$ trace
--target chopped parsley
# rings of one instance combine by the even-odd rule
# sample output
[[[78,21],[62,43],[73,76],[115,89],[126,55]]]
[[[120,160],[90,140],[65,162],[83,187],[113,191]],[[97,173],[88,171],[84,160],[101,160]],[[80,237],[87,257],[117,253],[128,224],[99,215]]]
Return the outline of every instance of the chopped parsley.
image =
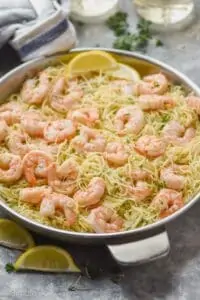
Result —
[[[115,15],[108,19],[107,24],[110,29],[113,30],[114,34],[115,34],[116,38],[113,43],[113,47],[117,49],[132,51],[137,51],[146,52],[147,46],[148,48],[149,41],[153,39],[153,37],[151,31],[151,22],[147,21],[143,19],[140,19],[137,25],[137,32],[133,33],[129,31],[129,25],[127,19],[127,14],[123,12],[119,12],[115,14]],[[156,39],[155,44],[158,47],[163,46],[162,40]]]
[[[116,14],[108,19],[106,23],[110,29],[114,31],[114,33],[116,36],[120,36],[125,34],[128,33],[128,25],[129,27],[127,20],[127,14],[123,12],[117,12]]]
[[[162,47],[164,45],[162,41],[158,39],[156,41],[156,46],[158,47]]]
[[[15,267],[14,266],[12,263],[7,263],[5,266],[5,270],[9,273],[14,272],[15,271]]]

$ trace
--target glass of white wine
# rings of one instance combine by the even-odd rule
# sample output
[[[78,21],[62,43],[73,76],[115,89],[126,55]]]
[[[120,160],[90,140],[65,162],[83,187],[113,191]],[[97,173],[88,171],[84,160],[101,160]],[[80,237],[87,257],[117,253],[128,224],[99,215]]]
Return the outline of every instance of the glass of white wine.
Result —
[[[134,1],[137,12],[140,16],[146,20],[151,21],[154,29],[162,30],[175,29],[182,29],[189,25],[193,21],[195,14],[195,8],[193,0],[136,0]]]

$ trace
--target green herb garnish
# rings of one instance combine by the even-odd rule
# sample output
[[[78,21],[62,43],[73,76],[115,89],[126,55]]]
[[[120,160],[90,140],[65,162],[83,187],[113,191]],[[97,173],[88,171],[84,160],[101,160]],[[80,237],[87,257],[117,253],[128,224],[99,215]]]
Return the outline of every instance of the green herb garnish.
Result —
[[[116,36],[120,36],[127,33],[128,31],[128,25],[129,27],[127,20],[127,14],[123,12],[117,12],[114,16],[110,17],[106,23],[110,29],[114,31],[114,33]]]
[[[162,41],[158,39],[156,41],[156,46],[158,47],[162,47],[164,45]]]
[[[5,266],[5,270],[9,273],[14,272],[15,271],[15,267],[14,266],[12,263],[7,263]]]
[[[129,25],[127,21],[127,14],[123,12],[119,12],[115,14],[115,15],[108,19],[107,23],[108,27],[112,30],[117,37],[113,43],[113,47],[118,49],[132,51],[139,51],[146,52],[147,46],[148,48],[149,41],[153,39],[151,31],[151,25],[152,23],[143,19],[140,19],[137,25],[137,32],[132,34],[129,30]],[[156,46],[159,47],[163,45],[162,41],[158,40],[156,40]]]

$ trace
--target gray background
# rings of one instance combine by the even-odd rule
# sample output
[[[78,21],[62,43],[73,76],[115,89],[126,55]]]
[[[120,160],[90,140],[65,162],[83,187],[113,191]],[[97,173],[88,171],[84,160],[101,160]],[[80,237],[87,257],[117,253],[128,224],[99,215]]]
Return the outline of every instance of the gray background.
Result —
[[[115,263],[112,260],[104,247],[84,247],[65,244],[61,244],[72,253],[77,262],[83,265],[88,262],[93,266],[101,267],[103,271],[95,280],[90,280],[86,278],[82,278],[78,286],[88,290],[76,291],[68,291],[68,287],[76,280],[77,276],[69,274],[58,274],[60,275],[23,273],[17,274],[7,274],[4,269],[5,263],[13,261],[19,253],[5,249],[0,248],[0,300],[9,299],[17,300],[34,299],[41,300],[52,299],[56,300],[65,299],[105,300],[118,299],[129,299],[156,300],[160,299],[173,300],[200,300],[200,294],[200,205],[196,204],[189,212],[172,223],[167,227],[171,244],[171,251],[169,256],[160,260],[141,266],[123,269],[124,276],[118,285],[112,282],[111,278],[117,270]],[[166,33],[162,33],[160,37],[164,43],[164,47],[156,48],[151,44],[148,50],[148,54],[167,63],[183,72],[198,84],[200,84],[200,1],[197,1],[197,18],[193,25],[183,32]],[[79,46],[95,46],[97,43],[104,47],[110,47],[114,37],[104,24],[100,25],[91,25],[77,26],[79,41]],[[15,54],[9,47],[5,47],[0,53],[0,69],[2,73],[19,63]],[[132,28],[134,29],[137,22],[137,18],[132,5],[132,1],[124,0],[121,3],[122,8],[129,13],[129,20]],[[45,240],[45,238],[36,236],[36,239],[41,243],[50,244],[54,244],[54,241]]]

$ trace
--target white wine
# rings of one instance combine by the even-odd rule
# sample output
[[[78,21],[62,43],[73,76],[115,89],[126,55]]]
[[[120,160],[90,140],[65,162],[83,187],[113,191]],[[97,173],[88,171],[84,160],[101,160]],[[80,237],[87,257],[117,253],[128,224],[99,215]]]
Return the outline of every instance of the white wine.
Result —
[[[181,29],[189,25],[194,18],[194,4],[193,0],[135,0],[134,2],[136,7],[137,13],[143,18],[152,22],[155,29],[163,30],[172,29]]]

